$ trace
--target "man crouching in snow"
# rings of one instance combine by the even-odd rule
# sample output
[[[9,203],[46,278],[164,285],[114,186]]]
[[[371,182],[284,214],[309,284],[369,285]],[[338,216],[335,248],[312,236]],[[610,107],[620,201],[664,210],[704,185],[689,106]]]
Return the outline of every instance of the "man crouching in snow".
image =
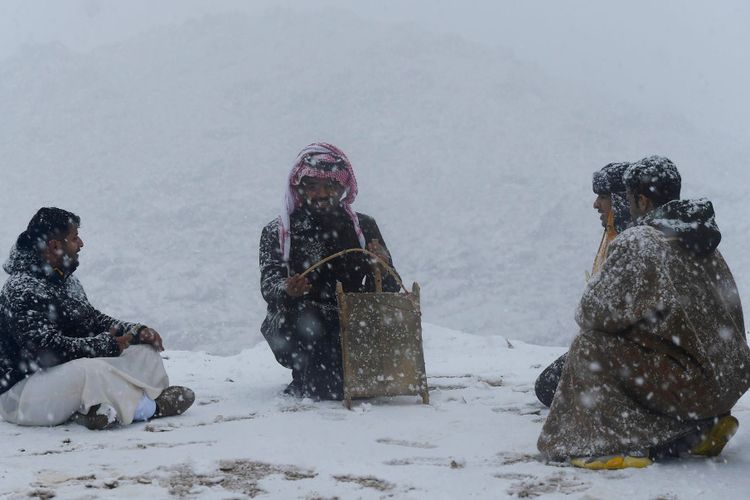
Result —
[[[358,192],[352,165],[343,152],[330,144],[316,143],[308,146],[299,153],[290,173],[281,214],[263,229],[260,246],[261,292],[268,305],[266,318],[261,326],[261,330],[278,362],[292,371],[292,381],[284,392],[300,397],[339,400],[343,398],[342,360],[339,320],[335,284],[340,281],[345,292],[374,291],[370,259],[359,253],[350,253],[333,260],[304,277],[300,274],[321,260],[342,250],[353,248],[366,248],[392,264],[375,219],[356,212],[350,207]],[[383,291],[398,291],[399,287],[392,276],[383,277]]]
[[[105,429],[116,422],[129,425],[132,421],[181,414],[194,402],[194,394],[189,388],[168,385],[168,378],[158,351],[164,350],[158,332],[145,326],[116,320],[96,310],[89,302],[80,282],[72,275],[78,265],[78,254],[84,244],[78,234],[79,216],[61,209],[45,207],[39,210],[19,237],[4,268],[10,275],[0,294],[0,414],[7,422],[31,426],[54,426],[72,419],[90,429]]]
[[[632,165],[624,175],[630,209],[635,225],[621,233],[612,243],[600,272],[588,282],[575,317],[582,330],[572,344],[553,403],[537,444],[544,457],[553,460],[571,460],[572,465],[593,469],[607,469],[648,466],[653,459],[684,454],[717,456],[737,429],[737,420],[728,413],[750,385],[750,357],[738,292],[730,270],[717,248],[722,237],[715,222],[712,204],[706,200],[679,200],[681,178],[674,164],[666,158],[653,156]]]
[[[601,224],[604,229],[601,241],[592,268],[592,274],[597,274],[606,258],[609,246],[616,236],[627,228],[630,223],[631,218],[628,205],[623,175],[631,163],[619,162],[608,164],[593,174],[592,187],[596,197],[592,206],[599,214]],[[565,353],[552,363],[540,374],[535,383],[535,392],[540,402],[549,408],[551,404],[561,376],[567,353]]]

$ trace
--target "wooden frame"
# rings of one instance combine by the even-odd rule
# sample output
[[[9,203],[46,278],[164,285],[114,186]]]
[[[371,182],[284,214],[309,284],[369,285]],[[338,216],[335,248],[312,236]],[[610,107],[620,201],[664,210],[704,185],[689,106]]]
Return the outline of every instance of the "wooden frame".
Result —
[[[420,291],[418,284],[413,284],[412,293],[383,293],[380,286],[381,280],[378,271],[376,277],[376,293],[345,293],[340,283],[337,284],[344,384],[344,404],[351,410],[352,399],[404,395],[421,395],[423,404],[429,404],[429,395],[425,368],[421,324]]]

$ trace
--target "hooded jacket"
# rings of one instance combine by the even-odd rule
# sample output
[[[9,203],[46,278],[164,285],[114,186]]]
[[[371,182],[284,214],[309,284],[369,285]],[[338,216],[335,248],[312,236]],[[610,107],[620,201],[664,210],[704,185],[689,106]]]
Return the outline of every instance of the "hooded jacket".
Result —
[[[721,238],[710,201],[705,200],[675,200],[647,214],[613,241],[601,271],[589,280],[575,316],[582,331],[572,345],[552,407],[539,440],[539,450],[548,457],[588,456],[647,450],[695,429],[695,422],[727,413],[750,386],[750,356],[738,291],[730,270],[717,248]]]
[[[119,350],[115,339],[108,333],[111,327],[119,326],[124,330],[132,328],[133,324],[119,321],[100,312],[90,304],[80,282],[71,274],[62,277],[47,264],[42,262],[34,250],[15,246],[3,268],[10,275],[0,293],[0,393],[7,391],[16,383],[39,370],[80,358],[118,356]]]

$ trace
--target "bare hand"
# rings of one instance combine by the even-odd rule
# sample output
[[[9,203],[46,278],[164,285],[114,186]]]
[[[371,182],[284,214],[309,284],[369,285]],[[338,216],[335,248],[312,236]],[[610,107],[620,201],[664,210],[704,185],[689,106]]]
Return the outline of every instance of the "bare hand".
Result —
[[[119,352],[122,353],[129,346],[132,339],[132,335],[122,335],[123,330],[121,325],[116,325],[109,328],[108,334],[114,338],[116,342]]]
[[[287,278],[286,281],[286,293],[291,297],[299,297],[310,291],[311,285],[305,276],[298,275],[294,275]]]
[[[391,257],[389,253],[385,247],[376,239],[368,243],[367,248],[369,251],[375,254],[386,262],[390,262]]]
[[[140,343],[152,345],[154,349],[160,352],[164,350],[163,343],[161,338],[158,332],[151,328],[145,326],[140,332],[138,336]]]
[[[117,336],[113,336],[117,344],[120,353],[122,353],[125,349],[129,347],[133,337],[129,332],[128,334]],[[110,335],[112,331],[110,328]]]

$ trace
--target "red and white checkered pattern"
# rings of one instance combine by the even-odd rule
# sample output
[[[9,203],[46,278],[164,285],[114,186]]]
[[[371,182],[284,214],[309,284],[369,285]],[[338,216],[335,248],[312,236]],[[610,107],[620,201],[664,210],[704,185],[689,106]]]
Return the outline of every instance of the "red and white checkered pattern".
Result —
[[[366,242],[356,214],[351,205],[354,201],[358,192],[357,183],[351,163],[344,153],[336,147],[327,143],[314,143],[303,148],[298,155],[288,177],[284,201],[280,215],[279,234],[280,247],[284,262],[288,262],[291,248],[290,225],[290,216],[302,203],[297,187],[303,177],[312,177],[333,179],[341,184],[345,189],[345,194],[341,201],[342,206],[351,219],[361,247],[365,248]],[[321,161],[335,162],[336,157],[343,159],[345,164],[345,170],[330,171],[316,168],[304,162],[307,155],[317,155]]]

